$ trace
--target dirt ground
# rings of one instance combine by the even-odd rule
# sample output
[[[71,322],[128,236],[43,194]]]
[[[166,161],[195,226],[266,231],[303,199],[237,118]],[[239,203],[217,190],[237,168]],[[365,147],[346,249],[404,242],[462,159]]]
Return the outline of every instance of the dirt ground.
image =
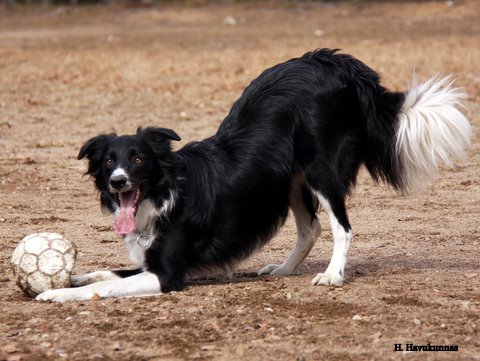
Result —
[[[0,269],[0,359],[11,360],[376,360],[480,360],[480,114],[480,3],[474,0],[413,3],[352,3],[280,2],[210,5],[201,2],[143,7],[116,6],[0,8]],[[72,302],[63,304],[41,303],[25,297],[13,283],[9,259],[19,239],[36,231],[58,231],[75,242],[80,251],[74,273],[130,267],[121,241],[112,230],[112,220],[101,213],[91,180],[81,176],[87,165],[75,159],[82,142],[102,132],[133,133],[138,125],[158,125],[175,129],[183,137],[182,144],[211,135],[245,86],[265,68],[318,47],[339,48],[358,57],[382,74],[384,85],[395,90],[407,89],[414,71],[418,80],[437,74],[452,74],[468,94],[465,111],[474,126],[473,145],[465,162],[444,171],[423,193],[404,198],[382,185],[375,185],[363,170],[348,204],[354,234],[344,288],[308,285],[313,276],[327,267],[333,246],[326,214],[319,214],[324,231],[307,260],[294,276],[284,278],[256,277],[255,272],[265,264],[281,262],[292,247],[296,236],[292,218],[264,250],[243,263],[232,278],[222,277],[192,281],[185,291],[156,297]],[[393,352],[395,343],[423,345],[458,345],[459,352]]]

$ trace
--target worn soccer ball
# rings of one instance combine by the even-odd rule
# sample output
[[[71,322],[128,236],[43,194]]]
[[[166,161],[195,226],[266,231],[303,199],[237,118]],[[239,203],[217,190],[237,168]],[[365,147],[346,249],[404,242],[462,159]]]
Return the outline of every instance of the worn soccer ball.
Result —
[[[45,232],[32,234],[22,239],[14,251],[11,260],[17,284],[27,295],[33,297],[47,290],[59,288],[70,287],[70,282],[71,274],[77,254],[77,249],[74,243],[68,240],[59,234]]]

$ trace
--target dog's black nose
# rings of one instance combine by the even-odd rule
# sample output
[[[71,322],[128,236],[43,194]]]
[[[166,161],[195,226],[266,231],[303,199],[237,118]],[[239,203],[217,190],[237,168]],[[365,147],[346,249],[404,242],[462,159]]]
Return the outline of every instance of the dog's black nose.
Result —
[[[110,186],[115,189],[120,190],[126,185],[128,180],[126,176],[122,175],[115,175],[110,178]]]

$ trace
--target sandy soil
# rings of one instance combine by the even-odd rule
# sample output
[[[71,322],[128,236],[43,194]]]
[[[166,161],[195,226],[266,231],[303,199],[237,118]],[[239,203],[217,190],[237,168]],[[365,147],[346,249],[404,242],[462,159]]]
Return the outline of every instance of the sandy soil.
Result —
[[[480,129],[480,5],[477,0],[448,2],[352,4],[290,3],[209,6],[201,3],[150,7],[0,8],[0,269],[0,359],[12,360],[184,360],[476,360],[480,359],[480,247]],[[347,282],[343,288],[311,287],[308,281],[327,266],[333,245],[326,214],[319,215],[325,231],[309,257],[294,276],[284,278],[256,277],[255,272],[265,264],[282,261],[294,244],[295,230],[291,219],[266,248],[241,265],[233,278],[224,277],[193,281],[184,292],[147,298],[103,300],[60,304],[40,303],[24,296],[14,284],[9,268],[12,251],[23,236],[38,231],[59,231],[75,242],[80,250],[75,273],[130,266],[120,239],[112,232],[112,220],[101,213],[91,181],[82,175],[86,165],[75,159],[80,146],[87,139],[102,132],[132,133],[140,125],[158,125],[174,128],[183,138],[182,144],[211,135],[243,88],[264,68],[319,47],[337,47],[358,57],[382,74],[385,86],[398,90],[408,87],[414,70],[418,79],[451,72],[468,94],[465,111],[474,126],[473,146],[465,163],[446,170],[422,193],[404,199],[382,185],[375,185],[363,171],[348,203],[350,219],[355,233],[347,269]],[[394,343],[459,345],[456,353],[394,352]]]

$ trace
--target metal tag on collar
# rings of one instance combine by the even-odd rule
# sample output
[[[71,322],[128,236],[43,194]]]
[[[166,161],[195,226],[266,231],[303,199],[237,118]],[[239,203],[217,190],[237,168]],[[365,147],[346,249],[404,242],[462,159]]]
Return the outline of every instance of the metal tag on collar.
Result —
[[[140,232],[138,235],[136,240],[138,245],[139,245],[142,247],[148,247],[151,241],[150,239],[150,235],[145,233]]]

